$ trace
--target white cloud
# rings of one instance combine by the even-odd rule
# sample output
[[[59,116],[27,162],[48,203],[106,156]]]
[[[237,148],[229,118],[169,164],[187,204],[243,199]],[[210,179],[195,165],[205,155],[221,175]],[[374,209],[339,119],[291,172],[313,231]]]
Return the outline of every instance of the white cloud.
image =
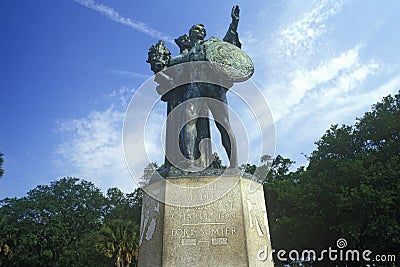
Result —
[[[130,102],[124,118],[123,141],[125,159],[131,173],[137,182],[143,174],[143,169],[151,162],[155,162],[160,165],[164,160],[164,154],[162,137],[163,133],[163,124],[166,118],[166,104],[160,102],[160,98],[155,88],[156,84],[152,79],[148,79],[139,89],[137,89]]]
[[[165,149],[164,145],[165,139],[165,128],[164,128],[166,121],[166,106],[158,102],[160,109],[153,109],[146,120],[145,129],[140,129],[144,131],[144,145],[150,162],[157,162],[158,164],[162,164],[161,160],[163,160]]]
[[[120,89],[115,90],[110,93],[109,97],[114,100],[118,100],[119,106],[122,109],[126,109],[127,106],[135,90],[132,88],[125,87],[121,87]]]
[[[343,52],[339,57],[335,57],[329,60],[324,64],[313,70],[297,71],[289,86],[293,96],[286,101],[286,106],[289,107],[288,113],[283,115],[287,115],[300,107],[303,113],[309,114],[325,107],[336,107],[346,103],[342,100],[349,97],[349,93],[358,89],[364,83],[368,76],[373,75],[380,65],[375,62],[361,62],[358,53],[359,45],[354,48]]]
[[[317,0],[302,7],[295,1],[291,1],[281,14],[282,22],[276,31],[245,32],[243,42],[247,51],[251,56],[255,64],[255,72],[254,79],[262,90],[271,108],[275,120],[277,132],[277,152],[297,161],[301,164],[308,164],[301,153],[310,153],[314,148],[313,143],[321,137],[331,124],[353,124],[356,117],[360,117],[374,104],[390,93],[396,93],[396,86],[399,86],[398,67],[386,62],[380,58],[378,54],[371,55],[366,53],[373,44],[364,40],[354,43],[344,45],[338,42],[339,38],[331,33],[338,34],[334,31],[336,17],[344,7],[345,1],[327,0]],[[265,16],[265,24],[269,22]]]
[[[341,53],[338,57],[334,57],[329,60],[325,63],[314,70],[298,71],[292,81],[293,85],[297,90],[297,91],[306,92],[311,89],[330,80],[331,80],[337,76],[342,72],[350,70],[356,63],[357,65],[359,50],[359,46]]]
[[[374,74],[380,65],[373,61],[364,63],[360,61],[359,54],[360,45],[356,45],[355,47],[343,52],[339,56],[334,56],[316,68],[310,69],[303,68],[290,71],[285,73],[285,78],[275,83],[268,85],[264,90],[270,102],[276,122],[290,118],[292,119],[312,113],[322,107],[334,105],[342,96],[352,90],[357,89],[360,84],[366,80],[368,76]]]
[[[286,27],[280,30],[280,36],[277,40],[277,47],[279,47],[282,54],[283,55],[291,57],[299,55],[300,52],[311,51],[314,47],[316,40],[326,32],[328,28],[325,22],[339,11],[343,5],[343,1],[337,0],[322,0],[316,2],[311,11],[307,11],[300,19],[296,20]]]
[[[368,79],[379,73],[380,64],[372,60],[364,63],[359,56],[360,45],[343,52],[338,56],[331,58],[321,65],[314,69],[295,70],[293,74],[289,74],[289,80],[274,85],[276,91],[280,87],[280,94],[273,95],[272,108],[278,127],[278,138],[286,139],[285,143],[290,143],[292,148],[297,145],[292,141],[301,142],[308,139],[311,144],[320,137],[331,124],[338,123],[345,123],[352,120],[361,110],[367,108],[366,103],[372,104],[376,101],[368,97],[360,99],[366,90],[373,90],[373,88],[365,88]],[[294,129],[297,133],[297,136],[293,136]],[[306,153],[310,151],[301,151]]]
[[[76,2],[86,7],[96,11],[104,15],[110,19],[114,21],[130,27],[135,30],[139,31],[153,37],[161,39],[171,43],[174,43],[171,37],[152,28],[145,23],[138,21],[134,21],[121,15],[115,10],[112,8],[96,2],[92,0],[73,0]]]
[[[123,105],[117,105],[113,104],[109,107],[103,110],[95,110],[91,112],[86,116],[81,118],[65,120],[58,123],[58,131],[65,139],[56,149],[56,161],[63,174],[61,175],[76,176],[93,182],[99,187],[104,190],[111,187],[118,187],[124,191],[129,192],[133,190],[135,185],[129,174],[128,170],[125,164],[122,145],[122,126],[124,117],[124,113],[123,109],[132,90],[127,88],[122,88],[111,93],[111,97],[118,100]]]

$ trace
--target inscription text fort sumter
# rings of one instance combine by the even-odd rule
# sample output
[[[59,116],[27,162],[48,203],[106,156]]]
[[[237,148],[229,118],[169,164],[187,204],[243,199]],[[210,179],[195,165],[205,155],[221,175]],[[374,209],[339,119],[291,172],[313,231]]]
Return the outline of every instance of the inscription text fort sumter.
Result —
[[[242,209],[240,203],[240,191],[233,189],[228,193],[224,193],[224,189],[221,184],[216,183],[207,185],[200,188],[189,188],[183,192],[178,192],[172,196],[176,201],[181,200],[188,204],[191,202],[198,203],[208,203],[200,206],[184,205],[171,205],[167,220],[171,223],[171,227],[166,234],[173,240],[175,244],[185,246],[191,246],[228,245],[235,237],[238,233],[243,232],[242,217]]]

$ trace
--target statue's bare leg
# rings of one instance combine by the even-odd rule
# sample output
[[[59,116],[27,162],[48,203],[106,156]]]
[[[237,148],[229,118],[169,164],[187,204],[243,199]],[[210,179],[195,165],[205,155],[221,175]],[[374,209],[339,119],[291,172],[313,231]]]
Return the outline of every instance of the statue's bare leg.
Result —
[[[184,123],[182,135],[183,145],[183,154],[187,159],[191,160],[195,160],[199,156],[197,139],[198,137],[197,120],[198,120],[202,102],[197,99],[200,95],[200,88],[195,84],[189,84],[183,99],[185,105],[186,105],[184,113]]]
[[[215,121],[216,121],[216,125],[221,135],[222,144],[228,156],[230,163],[230,168],[238,168],[237,147],[236,140],[231,127],[229,119],[229,113],[225,91],[222,91],[224,89],[219,88],[215,90],[219,90],[221,91],[213,95],[222,103],[216,105],[214,101],[213,103],[209,105],[211,111]]]
[[[232,130],[229,125],[229,121],[228,123],[221,124],[217,122],[216,121],[216,125],[221,135],[222,144],[224,147],[230,161],[230,167],[233,168],[238,168],[237,149],[236,140]]]
[[[196,154],[196,150],[197,130],[196,126],[197,122],[197,109],[196,105],[192,103],[188,103],[185,111],[185,115],[187,122],[184,126],[183,130],[184,148],[184,155],[187,159],[194,160],[195,160]]]

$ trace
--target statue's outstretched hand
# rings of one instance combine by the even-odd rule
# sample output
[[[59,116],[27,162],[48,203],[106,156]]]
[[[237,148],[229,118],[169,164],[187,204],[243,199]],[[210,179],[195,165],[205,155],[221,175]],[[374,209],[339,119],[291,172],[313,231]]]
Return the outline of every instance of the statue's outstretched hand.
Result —
[[[231,15],[232,21],[237,21],[235,22],[239,21],[239,14],[240,10],[238,5],[234,6],[233,5]]]

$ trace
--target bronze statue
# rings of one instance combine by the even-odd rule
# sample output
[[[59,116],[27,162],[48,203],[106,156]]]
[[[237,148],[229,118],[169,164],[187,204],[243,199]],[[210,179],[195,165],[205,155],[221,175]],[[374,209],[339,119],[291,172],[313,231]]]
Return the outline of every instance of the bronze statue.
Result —
[[[148,58],[147,62],[151,64],[151,70],[157,74],[155,80],[160,84],[157,88],[158,93],[162,96],[161,100],[167,103],[167,115],[183,102],[183,97],[188,85],[181,85],[173,88],[173,90],[164,91],[165,84],[169,85],[174,82],[172,77],[161,71],[171,66],[185,62],[188,62],[188,53],[192,47],[188,35],[184,34],[174,40],[180,49],[180,54],[172,58],[169,50],[165,47],[164,43],[160,41],[149,49]],[[176,113],[172,116],[167,117],[166,144],[166,154],[169,153],[169,158],[166,157],[164,163],[165,167],[169,168],[171,165],[171,161],[176,162],[180,160],[176,152],[168,153],[178,147],[183,155],[187,155],[183,146],[183,137],[179,137],[179,144],[176,144],[178,138],[174,138],[173,134],[175,133],[174,129],[179,128],[183,119],[182,114]],[[197,122],[197,129],[199,129],[199,134],[196,133],[197,140],[194,146],[197,148],[196,157],[197,159],[200,155],[200,151],[198,149],[200,141],[210,138],[210,132],[209,121],[207,117],[208,113],[208,110],[202,110],[203,118],[199,118]],[[206,142],[204,148],[206,150],[205,154],[211,154],[211,143]],[[211,162],[208,158],[203,161],[203,167],[207,167]],[[176,74],[172,75],[176,77],[180,75],[175,73]],[[183,136],[183,131],[180,135]]]
[[[183,118],[176,116],[167,120],[167,136],[168,134],[168,125],[179,125],[182,119],[186,122],[180,134],[179,147],[185,158],[193,162],[201,157],[199,146],[202,140],[210,139],[210,129],[208,115],[210,110],[221,135],[222,143],[230,162],[230,168],[238,168],[238,161],[236,140],[230,124],[226,94],[233,82],[247,80],[253,74],[253,66],[250,59],[241,50],[241,44],[238,37],[237,28],[239,20],[239,6],[233,6],[231,14],[232,21],[223,40],[213,37],[205,41],[206,30],[203,24],[197,24],[191,27],[188,35],[183,35],[174,40],[180,48],[180,55],[171,58],[171,54],[161,41],[150,48],[148,61],[151,65],[151,69],[156,73],[171,66],[187,62],[212,61],[231,67],[227,69],[223,67],[216,68],[222,72],[221,79],[230,80],[225,86],[204,82],[191,82],[177,87],[165,93],[160,86],[157,90],[162,96],[162,100],[168,103],[167,111],[168,115],[176,107],[181,104],[185,105]],[[173,82],[171,76],[164,73],[155,79],[160,85],[165,82]],[[201,151],[211,155],[211,144],[207,141]],[[212,157],[206,155],[202,166],[221,166],[213,164],[207,159]],[[190,75],[198,75],[202,73],[201,68],[191,72]],[[215,105],[216,100],[221,104]],[[172,140],[166,137],[168,148],[168,140]],[[167,159],[166,165],[170,164]],[[176,75],[171,75],[178,79]]]

